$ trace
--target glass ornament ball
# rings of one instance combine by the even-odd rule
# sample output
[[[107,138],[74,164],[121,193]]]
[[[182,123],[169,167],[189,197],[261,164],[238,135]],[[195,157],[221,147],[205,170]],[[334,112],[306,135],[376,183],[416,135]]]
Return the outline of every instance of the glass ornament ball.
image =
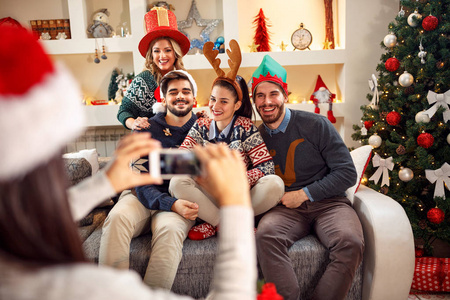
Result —
[[[223,36],[219,36],[216,40],[216,43],[223,44],[224,42],[224,37]]]
[[[447,140],[446,138],[448,144],[450,144],[450,132],[447,136]]]
[[[400,63],[398,59],[393,57],[388,59],[387,60],[385,63],[386,70],[391,71],[389,72],[394,72],[400,67]]]
[[[397,38],[393,33],[389,33],[389,34],[385,36],[383,42],[386,47],[390,48],[394,47],[397,43]]]
[[[403,167],[402,166],[398,174],[399,175],[399,179],[404,182],[407,182],[413,179],[414,175],[413,171],[409,168]]]
[[[371,146],[375,148],[377,148],[382,144],[382,140],[380,136],[376,134],[375,134],[371,136],[368,141]]]
[[[422,15],[417,12],[417,10],[415,10],[413,14],[412,12],[409,16],[408,15],[407,22],[411,27],[415,27],[419,25],[421,18],[422,20]]]
[[[418,123],[429,123],[430,121],[430,117],[426,114],[423,112],[425,111],[422,111],[418,112],[415,116],[415,121]]]
[[[406,70],[401,76],[400,74],[399,80],[399,84],[403,87],[407,87],[411,86],[414,81],[414,77],[409,73]]]
[[[437,28],[439,21],[437,20],[439,19],[434,16],[430,15],[430,16],[425,17],[423,21],[422,22],[422,27],[427,31],[431,31]]]

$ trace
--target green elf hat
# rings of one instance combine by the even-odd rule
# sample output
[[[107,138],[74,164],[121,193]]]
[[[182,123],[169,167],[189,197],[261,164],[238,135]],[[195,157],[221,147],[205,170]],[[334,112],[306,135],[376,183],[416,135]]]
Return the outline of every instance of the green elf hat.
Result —
[[[274,83],[279,85],[283,90],[286,97],[287,97],[288,93],[287,85],[286,81],[287,75],[286,71],[281,65],[268,55],[265,55],[260,65],[255,71],[252,76],[252,93],[253,95],[257,86],[262,82],[266,81],[270,81]]]

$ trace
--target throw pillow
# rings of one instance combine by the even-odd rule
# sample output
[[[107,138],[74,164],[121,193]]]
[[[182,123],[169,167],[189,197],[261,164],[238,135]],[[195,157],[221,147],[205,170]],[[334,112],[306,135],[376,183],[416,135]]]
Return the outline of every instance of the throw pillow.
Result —
[[[354,195],[357,191],[359,187],[362,178],[365,170],[369,162],[372,154],[372,146],[366,145],[353,150],[350,153],[356,169],[357,173],[357,181],[353,187],[347,188],[346,195],[349,200],[353,202]]]
[[[92,175],[96,174],[98,172],[99,168],[98,158],[98,154],[96,149],[86,149],[78,152],[73,153],[69,153],[63,154],[63,158],[84,158],[90,163],[92,170]]]

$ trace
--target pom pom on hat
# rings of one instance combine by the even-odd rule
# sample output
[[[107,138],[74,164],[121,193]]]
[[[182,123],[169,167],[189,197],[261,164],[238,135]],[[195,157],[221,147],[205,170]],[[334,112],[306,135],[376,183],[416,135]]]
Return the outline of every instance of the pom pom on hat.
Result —
[[[69,142],[77,137],[82,132],[84,121],[84,116],[81,103],[81,93],[74,79],[62,65],[54,65],[32,33],[25,29],[17,26],[1,25],[0,30],[0,91],[0,142],[0,181],[6,181],[14,179],[29,172],[50,159],[55,155]]]

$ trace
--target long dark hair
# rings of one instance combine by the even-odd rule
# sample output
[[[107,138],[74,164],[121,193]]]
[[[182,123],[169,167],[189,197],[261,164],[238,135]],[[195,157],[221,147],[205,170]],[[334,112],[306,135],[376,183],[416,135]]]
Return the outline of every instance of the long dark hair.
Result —
[[[56,155],[54,158],[20,178],[7,182],[0,182],[0,254],[21,261],[27,265],[36,267],[67,263],[86,262],[79,233],[73,220],[67,198],[66,190],[68,183],[61,155]]]
[[[244,79],[239,75],[236,76],[236,81],[239,85],[243,94],[242,103],[239,109],[235,113],[235,115],[245,117],[251,119],[253,114],[253,108],[250,99],[247,85]],[[233,95],[235,99],[235,104],[238,100],[238,95],[236,90],[231,83],[224,80],[217,80],[212,87],[219,86],[225,88],[230,91]]]

